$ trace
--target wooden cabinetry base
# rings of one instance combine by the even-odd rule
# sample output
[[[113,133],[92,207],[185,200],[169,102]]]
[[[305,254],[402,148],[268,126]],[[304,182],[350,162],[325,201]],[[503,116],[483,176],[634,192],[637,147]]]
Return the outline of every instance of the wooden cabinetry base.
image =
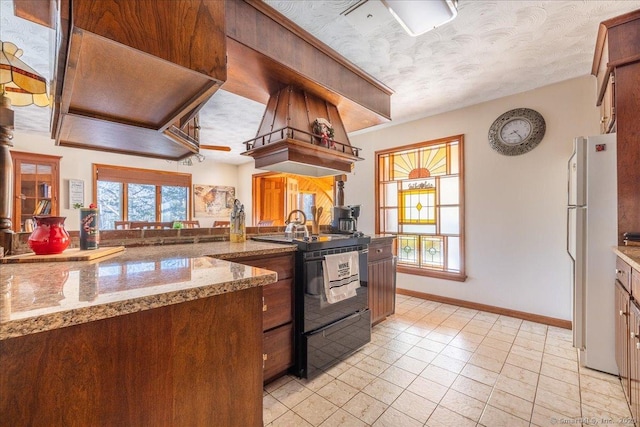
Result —
[[[221,295],[2,341],[0,348],[0,410],[3,425],[22,426],[100,425],[123,426],[222,426],[227,425],[262,426],[262,372],[261,289],[257,287]]]

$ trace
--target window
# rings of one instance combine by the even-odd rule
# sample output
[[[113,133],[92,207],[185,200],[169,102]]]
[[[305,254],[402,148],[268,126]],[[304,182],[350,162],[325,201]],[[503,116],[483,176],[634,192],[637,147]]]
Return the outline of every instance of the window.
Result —
[[[376,232],[397,234],[398,271],[408,273],[462,281],[466,278],[464,264],[464,222],[463,135],[452,137],[376,152],[376,173],[378,184],[376,199]]]
[[[94,192],[100,212],[100,229],[115,229],[115,221],[139,221],[166,222],[190,219],[191,181],[191,175],[189,174],[131,168],[94,164]]]

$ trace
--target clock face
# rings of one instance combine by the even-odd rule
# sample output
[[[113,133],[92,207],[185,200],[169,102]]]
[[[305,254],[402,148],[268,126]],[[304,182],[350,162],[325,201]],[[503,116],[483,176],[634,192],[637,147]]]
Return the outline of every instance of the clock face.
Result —
[[[508,111],[497,118],[490,127],[488,135],[489,142],[492,148],[502,154],[511,156],[523,154],[535,148],[541,141],[544,136],[546,129],[546,125],[543,117],[535,110],[524,108],[519,108]]]
[[[506,144],[512,145],[521,143],[529,137],[531,133],[531,123],[524,119],[519,118],[506,122],[500,130],[499,138]]]

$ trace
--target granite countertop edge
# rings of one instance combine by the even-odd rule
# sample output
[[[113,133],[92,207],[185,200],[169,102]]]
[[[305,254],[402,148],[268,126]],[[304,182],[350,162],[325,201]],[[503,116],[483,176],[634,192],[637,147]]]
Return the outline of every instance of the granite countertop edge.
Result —
[[[617,255],[630,265],[633,268],[640,271],[640,246],[618,246],[613,248],[615,254]]]
[[[71,310],[40,315],[23,319],[17,319],[0,325],[0,341],[6,339],[67,327],[134,313],[223,294],[266,285],[277,281],[277,275],[274,271],[268,274],[219,283],[215,283],[204,286],[132,298],[125,301],[118,301],[99,305],[76,308]]]

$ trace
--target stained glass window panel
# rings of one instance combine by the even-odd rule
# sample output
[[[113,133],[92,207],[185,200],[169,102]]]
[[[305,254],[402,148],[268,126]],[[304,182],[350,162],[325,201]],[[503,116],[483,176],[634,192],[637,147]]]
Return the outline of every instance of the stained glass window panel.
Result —
[[[398,200],[398,185],[395,181],[390,183],[384,184],[384,197],[383,206],[389,207],[392,206],[397,206]]]
[[[450,169],[449,173],[452,174],[458,174],[460,173],[459,166],[459,145],[457,144],[451,144],[450,147],[450,160],[449,158],[450,165]]]
[[[418,247],[417,249],[418,240],[416,236],[410,236],[398,235],[398,258],[400,262],[407,264],[411,264],[418,265]]]
[[[424,189],[435,188],[436,184],[436,180],[433,178],[429,179],[419,179],[402,181],[400,185],[402,190],[417,189]]]
[[[446,145],[438,145],[422,150],[422,162],[421,167],[429,171],[429,176],[443,175],[447,173],[447,152]]]
[[[384,228],[381,228],[387,232],[393,233],[398,232],[398,213],[397,209],[388,209],[384,211]]]
[[[441,269],[444,265],[443,242],[441,237],[422,237],[422,257],[423,265],[435,268]]]
[[[418,190],[409,190],[401,192],[401,223],[417,223],[432,224],[436,222],[435,189]]]
[[[401,231],[402,233],[423,234],[435,234],[437,230],[435,224],[425,224],[421,225],[415,224],[403,224]]]
[[[460,230],[459,217],[459,208],[456,206],[452,207],[440,207],[440,234],[459,234]]]
[[[442,177],[439,182],[440,186],[439,196],[441,205],[455,205],[459,204],[459,178],[456,176],[450,176],[446,177]]]
[[[448,237],[447,240],[447,259],[448,269],[455,271],[460,271],[461,267],[460,250],[460,238],[456,237]]]

